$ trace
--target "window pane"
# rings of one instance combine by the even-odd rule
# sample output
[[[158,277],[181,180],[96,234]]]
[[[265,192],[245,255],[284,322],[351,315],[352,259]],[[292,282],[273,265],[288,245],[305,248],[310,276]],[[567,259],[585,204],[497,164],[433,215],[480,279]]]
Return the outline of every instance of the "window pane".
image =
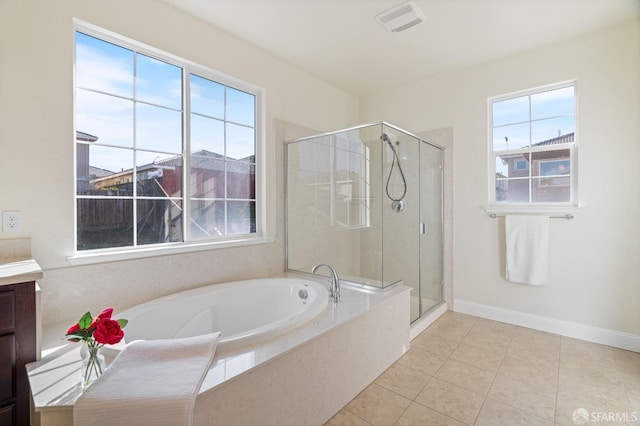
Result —
[[[529,123],[523,123],[521,124],[511,125],[499,127],[493,129],[493,150],[496,151],[525,148],[529,146]]]
[[[532,145],[536,146],[547,145],[552,145],[562,143],[574,142],[575,120],[573,116],[569,116],[532,122]]]
[[[84,34],[76,31],[75,73],[76,87],[88,88],[129,98],[133,97],[133,52],[129,50]]]
[[[193,114],[191,116],[191,152],[200,154],[204,150],[224,156],[224,122],[219,120],[204,117]]]
[[[226,156],[233,159],[250,162],[255,162],[255,133],[253,128],[227,123],[226,128]]]
[[[502,178],[511,177],[509,172],[513,170],[513,164],[515,161],[512,155],[508,155],[504,156],[496,156],[495,163],[495,170],[496,178]]]
[[[545,202],[549,203],[554,202],[570,202],[570,177],[539,178],[533,179],[533,202]]]
[[[575,87],[573,86],[539,93],[531,95],[531,111],[532,119],[538,119],[566,115],[571,115],[575,113],[574,91]]]
[[[539,165],[539,176],[562,176],[570,174],[570,160],[557,160],[555,161],[541,161]]]
[[[169,197],[180,197],[182,185],[182,155],[174,156],[155,152],[137,151],[136,155],[137,173],[137,196]]]
[[[79,89],[76,92],[76,102],[75,127],[79,131],[93,135],[98,138],[97,143],[129,147],[133,147],[133,102],[116,97]]]
[[[229,201],[227,207],[227,235],[238,234],[247,234],[256,232],[255,211],[255,202],[249,201]]]
[[[133,201],[125,199],[77,199],[77,250],[82,250],[129,246],[133,245]]]
[[[227,87],[226,100],[226,120],[236,123],[254,127],[255,123],[255,96],[251,94],[242,91]]]
[[[515,98],[502,101],[494,102],[492,106],[492,112],[493,126],[497,126],[528,121],[529,119],[529,96],[524,96],[522,97]]]
[[[137,201],[137,224],[138,244],[140,245],[183,241],[182,232],[182,216],[181,201],[177,200],[163,199],[143,199]]]
[[[139,103],[136,103],[136,147],[140,149],[147,149],[178,154],[182,152],[182,123],[181,112]]]
[[[559,150],[557,151],[533,152],[534,176],[560,176],[569,175],[571,170],[570,163],[570,150]]]
[[[133,150],[78,143],[76,156],[77,190],[78,195],[125,196],[131,196],[133,189],[133,177],[132,173],[133,163]]]
[[[191,196],[194,198],[224,198],[225,190],[225,166],[223,157],[216,155],[212,155],[207,157],[203,156],[191,156],[191,173],[190,177],[191,185]]]
[[[496,202],[521,203],[529,203],[529,178],[523,179],[496,179]]]
[[[182,107],[182,69],[178,67],[142,54],[136,54],[136,99],[154,104],[180,110]]]
[[[226,183],[227,189],[227,198],[251,199],[255,199],[255,165],[247,163],[228,161],[227,164],[227,179]]]
[[[200,114],[221,119],[224,119],[224,86],[213,81],[191,74],[190,77],[191,111]]]
[[[213,238],[225,235],[225,205],[224,201],[205,200],[194,200],[191,204],[192,208],[191,213],[191,238],[196,240]]]

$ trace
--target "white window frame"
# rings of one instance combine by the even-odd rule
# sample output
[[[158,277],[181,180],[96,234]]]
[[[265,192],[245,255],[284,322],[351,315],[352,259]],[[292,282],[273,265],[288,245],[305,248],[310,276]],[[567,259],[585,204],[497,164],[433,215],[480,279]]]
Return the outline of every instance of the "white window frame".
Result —
[[[274,241],[269,236],[267,228],[265,150],[266,139],[265,135],[266,109],[265,89],[196,63],[78,19],[74,18],[72,27],[74,60],[75,71],[75,43],[76,32],[80,32],[114,44],[158,59],[182,68],[185,80],[190,73],[212,80],[223,85],[249,93],[255,96],[255,183],[256,232],[251,234],[233,235],[219,239],[190,241],[188,221],[190,214],[190,197],[189,148],[190,110],[188,96],[184,96],[188,88],[183,80],[183,97],[186,100],[183,109],[183,154],[185,169],[182,179],[183,219],[184,242],[175,242],[77,251],[77,197],[76,178],[73,185],[74,239],[73,255],[66,258],[73,265],[97,263],[213,249],[266,243]],[[74,171],[76,167],[76,145],[74,136]],[[75,116],[74,112],[74,135],[75,133]],[[74,76],[74,94],[76,89]]]
[[[579,127],[578,122],[579,118],[578,107],[578,85],[576,80],[570,80],[487,98],[487,124],[488,134],[487,138],[488,196],[487,205],[482,208],[488,213],[500,215],[507,214],[559,214],[563,215],[576,213],[579,207],[578,188],[578,144],[579,138],[578,131]],[[527,149],[493,150],[493,103],[526,96],[530,96],[553,90],[564,88],[574,86],[574,117],[575,123],[574,142],[544,147],[531,147]],[[566,150],[570,150],[570,199],[566,202],[496,202],[496,158],[501,155],[555,151]],[[533,165],[529,164],[526,170],[534,170]],[[529,118],[528,123],[536,120]]]

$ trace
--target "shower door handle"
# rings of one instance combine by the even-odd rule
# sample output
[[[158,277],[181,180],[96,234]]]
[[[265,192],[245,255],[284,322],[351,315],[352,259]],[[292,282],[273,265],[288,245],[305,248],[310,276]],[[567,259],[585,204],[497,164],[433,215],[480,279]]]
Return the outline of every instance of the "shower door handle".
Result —
[[[420,225],[419,233],[422,234],[426,234],[426,223],[421,222]]]

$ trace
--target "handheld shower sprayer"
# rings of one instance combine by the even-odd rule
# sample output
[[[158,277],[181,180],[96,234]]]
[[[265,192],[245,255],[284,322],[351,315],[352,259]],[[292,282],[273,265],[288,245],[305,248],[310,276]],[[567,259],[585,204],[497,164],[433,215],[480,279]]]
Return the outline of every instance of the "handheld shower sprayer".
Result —
[[[406,181],[399,159],[397,148],[386,133],[382,133],[381,137],[381,141],[386,142],[392,151],[393,158],[386,184],[386,192],[387,196],[392,202],[392,210],[395,212],[401,212],[404,208],[404,204],[403,200],[407,192],[407,188]],[[402,182],[403,191],[400,197],[395,198],[392,196],[389,188],[394,169],[397,166]]]

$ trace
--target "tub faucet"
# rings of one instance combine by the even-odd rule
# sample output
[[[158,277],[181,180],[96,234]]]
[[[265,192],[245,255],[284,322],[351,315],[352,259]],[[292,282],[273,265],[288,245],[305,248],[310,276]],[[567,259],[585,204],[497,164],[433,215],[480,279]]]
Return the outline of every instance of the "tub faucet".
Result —
[[[315,273],[317,269],[323,266],[329,269],[331,273],[330,282],[329,295],[334,303],[340,301],[340,284],[338,276],[335,270],[330,266],[326,264],[320,263],[315,265],[314,265],[311,271],[313,273]]]

